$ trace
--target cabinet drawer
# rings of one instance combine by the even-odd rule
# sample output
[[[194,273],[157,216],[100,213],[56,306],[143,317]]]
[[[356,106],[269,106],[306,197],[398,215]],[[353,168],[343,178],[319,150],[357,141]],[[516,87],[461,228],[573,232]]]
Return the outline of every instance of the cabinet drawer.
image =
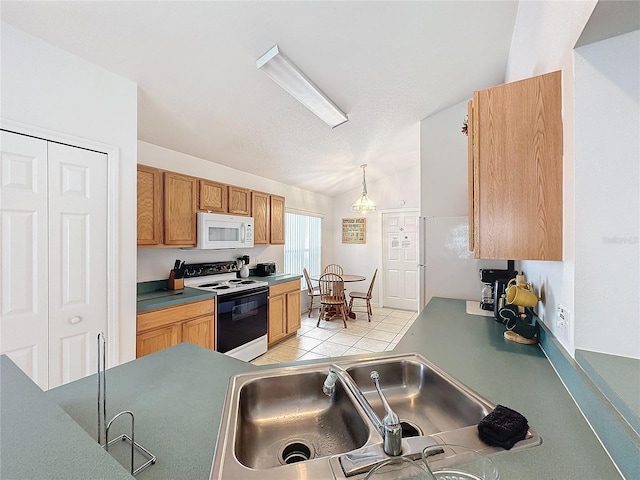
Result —
[[[157,310],[143,313],[137,315],[137,332],[139,333],[163,326],[190,319],[214,313],[215,307],[215,299],[206,300]]]
[[[274,296],[283,294],[289,292],[293,291],[300,290],[300,279],[289,282],[282,283],[275,285],[269,287],[269,292],[270,296]]]

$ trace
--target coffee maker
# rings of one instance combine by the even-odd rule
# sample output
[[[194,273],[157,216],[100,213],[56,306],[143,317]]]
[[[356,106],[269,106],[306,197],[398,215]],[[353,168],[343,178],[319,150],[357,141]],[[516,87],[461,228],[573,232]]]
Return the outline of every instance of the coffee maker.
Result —
[[[514,260],[507,260],[507,270],[495,269],[479,269],[479,273],[480,279],[484,284],[482,288],[481,295],[480,308],[484,310],[494,311],[495,303],[495,292],[496,284],[502,281],[507,281],[510,279],[515,277],[518,273],[514,268]]]

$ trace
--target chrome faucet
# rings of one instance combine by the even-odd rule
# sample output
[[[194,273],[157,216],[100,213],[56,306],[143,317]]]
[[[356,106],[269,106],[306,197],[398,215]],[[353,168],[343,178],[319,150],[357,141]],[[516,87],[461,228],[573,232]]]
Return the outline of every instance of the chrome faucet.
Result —
[[[378,431],[383,438],[383,449],[386,454],[392,456],[399,456],[402,452],[402,430],[399,418],[389,405],[379,385],[379,375],[376,370],[371,372],[371,378],[380,397],[386,413],[385,417],[381,420],[374,411],[360,390],[353,381],[346,371],[336,365],[329,366],[329,373],[323,385],[323,391],[327,396],[332,396],[335,391],[335,383],[338,377],[344,386],[348,388],[354,396]]]

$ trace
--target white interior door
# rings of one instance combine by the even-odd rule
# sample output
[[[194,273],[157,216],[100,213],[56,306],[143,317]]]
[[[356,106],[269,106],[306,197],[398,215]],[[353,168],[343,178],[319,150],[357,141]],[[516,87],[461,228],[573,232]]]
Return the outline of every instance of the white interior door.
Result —
[[[0,310],[2,314],[0,322],[0,353],[5,353],[36,383],[43,389],[48,389],[48,282],[47,165],[47,141],[1,131],[0,162],[0,181],[1,249],[1,261]]]
[[[2,266],[0,341],[0,353],[7,353],[12,360],[44,390],[88,375],[96,370],[96,337],[99,330],[107,333],[107,155],[17,134],[2,132],[1,164]]]
[[[417,311],[419,290],[418,275],[418,212],[400,212],[398,213],[383,213],[383,225],[384,233],[383,246],[384,288],[383,303],[385,307],[413,310]]]
[[[79,379],[96,371],[97,357],[97,334],[101,331],[107,332],[107,276],[106,272],[107,240],[107,154],[100,153],[50,142],[48,146],[49,182],[49,345],[50,352],[49,381],[51,387]]]

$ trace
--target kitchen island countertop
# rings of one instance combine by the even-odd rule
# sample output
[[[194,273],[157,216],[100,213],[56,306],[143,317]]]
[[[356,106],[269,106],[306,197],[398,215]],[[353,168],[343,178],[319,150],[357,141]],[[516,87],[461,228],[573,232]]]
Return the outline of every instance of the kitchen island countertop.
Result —
[[[531,448],[498,454],[493,457],[504,480],[551,479],[613,479],[621,477],[539,347],[510,343],[502,337],[503,327],[491,318],[465,314],[465,301],[434,298],[416,320],[396,347],[394,353],[419,353],[494,403],[506,405],[519,411],[527,417],[531,426],[542,438],[542,445]],[[229,377],[235,374],[269,367],[257,367],[190,344],[182,344],[108,370],[110,416],[126,407],[136,413],[136,439],[158,456],[158,463],[137,475],[137,479],[208,479]],[[92,436],[96,428],[95,379],[85,378],[40,394],[57,403],[83,428]],[[75,461],[76,452],[66,448],[57,459],[47,458],[60,468]],[[38,453],[25,450],[22,461],[28,461]],[[1,394],[17,395],[21,393],[14,391]],[[39,431],[25,432],[37,436]]]

